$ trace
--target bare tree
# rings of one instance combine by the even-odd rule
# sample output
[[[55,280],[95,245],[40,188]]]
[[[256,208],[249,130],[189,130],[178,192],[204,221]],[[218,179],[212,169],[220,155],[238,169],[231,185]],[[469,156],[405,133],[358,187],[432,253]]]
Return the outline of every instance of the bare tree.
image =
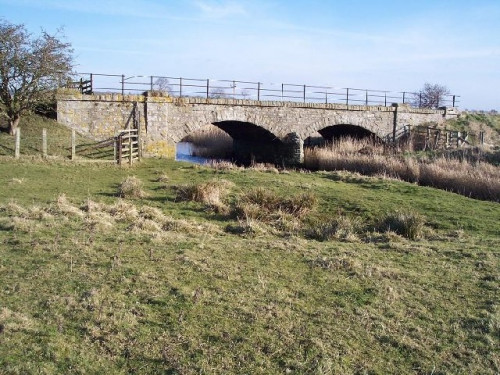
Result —
[[[418,107],[425,108],[437,108],[445,104],[445,97],[451,93],[445,85],[425,83],[423,87],[419,92],[415,94],[413,104]]]
[[[171,95],[173,90],[172,91],[172,86],[171,86],[168,78],[164,77],[160,77],[155,80],[154,85],[155,86],[159,89],[157,90],[161,92],[165,92],[170,95]]]
[[[227,98],[227,95],[224,89],[225,88],[218,87],[214,87],[210,92],[210,93],[209,97],[218,99],[221,98]]]
[[[71,45],[58,39],[58,35],[51,35],[44,31],[37,37],[33,37],[22,24],[16,25],[0,19],[0,115],[8,120],[8,133],[13,134],[18,126],[21,116],[49,98],[50,94],[54,94],[56,89],[69,80],[72,68],[72,52]]]

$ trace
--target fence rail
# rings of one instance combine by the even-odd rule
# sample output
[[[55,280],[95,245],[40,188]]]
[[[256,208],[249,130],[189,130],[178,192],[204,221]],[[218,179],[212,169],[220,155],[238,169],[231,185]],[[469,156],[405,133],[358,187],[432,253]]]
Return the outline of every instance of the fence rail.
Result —
[[[484,146],[485,136],[484,132],[480,131],[479,133],[453,130],[427,126],[417,126],[413,127],[406,124],[403,128],[399,129],[395,132],[387,135],[384,139],[385,143],[395,145],[410,142],[415,150],[442,150],[455,149],[467,146]]]
[[[409,104],[415,107],[422,107],[422,95],[416,92],[408,91],[395,92],[391,91],[354,88],[338,88],[331,86],[321,86],[301,84],[285,83],[278,84],[247,81],[220,79],[207,79],[161,76],[131,76],[111,74],[78,73],[79,80],[70,83],[68,87],[79,89],[83,94],[100,93],[143,94],[149,91],[156,91],[167,92],[170,96],[187,97],[224,98],[261,100],[273,100],[310,103],[334,103],[350,105],[366,105],[389,106],[393,103]],[[445,106],[458,107],[460,95],[446,95],[436,104],[436,108]]]

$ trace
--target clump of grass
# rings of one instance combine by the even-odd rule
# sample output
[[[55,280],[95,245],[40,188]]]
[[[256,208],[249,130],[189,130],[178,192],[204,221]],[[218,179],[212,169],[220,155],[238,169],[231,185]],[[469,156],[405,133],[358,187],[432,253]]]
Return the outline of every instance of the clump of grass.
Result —
[[[82,217],[84,216],[84,212],[77,207],[71,204],[68,200],[65,194],[61,194],[57,199],[56,203],[57,207],[57,210],[61,213],[66,216]]]
[[[239,167],[235,164],[231,162],[227,161],[215,160],[211,160],[207,165],[212,168],[216,170],[222,171],[235,170],[239,169]]]
[[[281,234],[293,235],[299,232],[302,224],[302,219],[312,210],[316,207],[317,199],[315,195],[311,193],[304,193],[284,198],[273,192],[260,188],[255,188],[240,196],[236,201],[232,210],[232,215],[237,218],[240,222],[259,222],[264,223],[275,229]]]
[[[344,215],[340,215],[330,220],[313,224],[306,232],[307,237],[321,241],[327,241],[335,239],[350,241],[356,241],[361,225],[361,221]]]
[[[155,181],[157,182],[164,183],[168,182],[169,180],[169,178],[167,174],[165,173],[160,173],[156,179]]]
[[[239,219],[236,224],[228,224],[225,228],[226,233],[237,234],[243,236],[247,236],[251,237],[259,233],[264,232],[262,228],[256,220],[248,219]]]
[[[143,182],[138,178],[134,176],[129,176],[119,185],[118,192],[118,196],[125,198],[133,199],[140,198],[145,198],[146,194],[143,189]]]
[[[185,201],[193,201],[205,204],[210,208],[214,209],[218,212],[226,212],[227,206],[224,200],[230,189],[233,185],[232,183],[226,180],[214,180],[202,183],[179,186],[176,188],[177,192],[177,199]]]
[[[256,171],[272,173],[279,174],[279,171],[274,164],[268,163],[252,163],[249,169]]]
[[[240,198],[236,208],[242,210],[246,217],[257,219],[262,219],[270,213],[275,213],[280,212],[292,215],[297,218],[303,217],[316,207],[317,203],[317,199],[315,195],[309,192],[291,196],[286,198],[282,197],[271,191],[261,188],[255,188],[242,195]]]
[[[130,203],[120,199],[114,204],[109,206],[105,205],[102,206],[102,211],[106,212],[113,216],[114,219],[119,222],[132,222],[139,217],[139,213],[136,206]]]
[[[418,213],[411,211],[397,211],[386,214],[379,227],[383,231],[391,231],[396,233],[411,240],[415,240],[422,237],[424,233],[425,223],[425,218]]]

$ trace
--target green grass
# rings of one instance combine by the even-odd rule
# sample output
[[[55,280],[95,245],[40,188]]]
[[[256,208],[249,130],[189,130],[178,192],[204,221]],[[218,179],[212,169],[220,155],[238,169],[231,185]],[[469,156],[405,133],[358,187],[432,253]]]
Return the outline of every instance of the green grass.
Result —
[[[0,367],[5,374],[101,373],[182,374],[214,373],[252,374],[407,373],[425,374],[466,373],[497,374],[500,370],[499,204],[475,200],[443,191],[390,180],[364,178],[346,173],[269,173],[252,170],[221,171],[159,159],[148,159],[130,168],[82,163],[4,158],[0,160],[0,286]],[[317,203],[292,229],[264,221],[246,223],[252,230],[226,230],[245,224],[200,202],[178,199],[178,187],[219,181],[230,190],[221,198],[228,207],[236,206],[248,193],[262,187],[285,202],[307,192]],[[395,212],[411,212],[426,219],[421,238],[415,240],[377,229],[388,214]],[[329,236],[317,240],[307,235],[316,223],[327,223],[346,216],[356,221],[356,236]],[[146,196],[130,200],[118,199],[120,183],[132,174],[142,181]]]

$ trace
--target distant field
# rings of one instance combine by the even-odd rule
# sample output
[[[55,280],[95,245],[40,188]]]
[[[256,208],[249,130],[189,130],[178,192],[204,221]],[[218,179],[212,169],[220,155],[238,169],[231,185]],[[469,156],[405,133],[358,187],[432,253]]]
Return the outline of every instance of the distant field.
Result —
[[[435,374],[456,373],[497,374],[500,370],[500,205],[413,184],[340,172],[277,172],[274,168],[238,169],[214,169],[159,159],[148,159],[131,168],[23,158],[19,161],[6,157],[0,158],[0,280],[0,367],[5,374],[101,373],[180,374],[261,374],[398,373]],[[117,198],[119,190],[128,197],[123,181],[128,177],[143,194],[141,198]],[[399,227],[400,213],[417,229],[415,238]]]

